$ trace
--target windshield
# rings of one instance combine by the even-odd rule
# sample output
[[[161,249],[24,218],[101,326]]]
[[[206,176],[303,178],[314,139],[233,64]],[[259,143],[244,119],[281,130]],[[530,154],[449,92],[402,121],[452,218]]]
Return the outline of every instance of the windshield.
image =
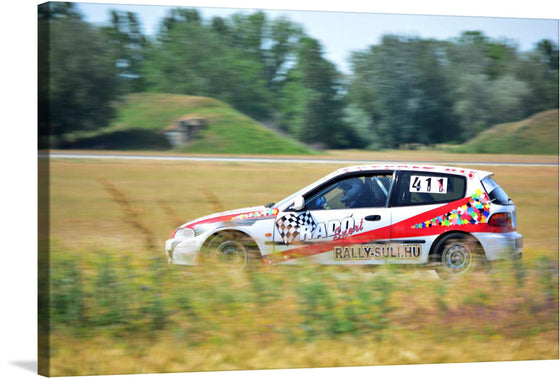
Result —
[[[513,203],[507,194],[492,178],[493,177],[488,176],[481,181],[491,201],[497,204],[504,205],[509,205]]]
[[[313,188],[328,180],[337,173],[336,172],[336,171],[314,182],[302,189],[292,194],[280,201],[273,205],[274,208],[282,208],[286,206],[293,199],[298,195],[302,195],[308,192]]]

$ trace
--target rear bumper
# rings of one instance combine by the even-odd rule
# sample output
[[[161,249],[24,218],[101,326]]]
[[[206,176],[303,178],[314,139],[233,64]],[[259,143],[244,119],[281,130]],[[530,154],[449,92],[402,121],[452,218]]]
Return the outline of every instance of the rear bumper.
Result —
[[[523,244],[523,236],[516,232],[511,232],[507,233],[473,233],[473,234],[481,244],[486,255],[486,259],[489,261],[504,259],[511,259],[520,258],[522,254]]]

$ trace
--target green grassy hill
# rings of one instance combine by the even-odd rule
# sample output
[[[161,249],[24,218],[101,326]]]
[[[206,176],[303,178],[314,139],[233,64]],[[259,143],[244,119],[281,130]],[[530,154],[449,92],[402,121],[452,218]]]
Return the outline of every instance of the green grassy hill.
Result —
[[[174,150],[183,152],[196,153],[251,154],[309,154],[315,152],[296,141],[283,136],[237,111],[225,103],[211,98],[170,94],[141,93],[128,95],[117,107],[117,116],[109,126],[93,135],[84,136],[66,144],[63,148],[81,148],[131,150],[165,150],[171,148],[162,130],[171,125],[177,120],[188,115],[194,115],[208,119],[208,126],[199,133],[194,141],[188,145]]]
[[[559,111],[556,109],[538,113],[521,121],[496,125],[489,129],[481,133],[469,141],[453,150],[453,151],[467,153],[500,153],[523,154],[558,154],[559,128]]]

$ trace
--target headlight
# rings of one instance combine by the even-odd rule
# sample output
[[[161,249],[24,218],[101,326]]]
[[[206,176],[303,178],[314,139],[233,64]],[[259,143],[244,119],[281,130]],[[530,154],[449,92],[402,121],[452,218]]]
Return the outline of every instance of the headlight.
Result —
[[[193,229],[187,228],[179,228],[175,233],[174,238],[176,239],[181,238],[185,239],[189,238],[193,238],[195,235],[195,233]]]

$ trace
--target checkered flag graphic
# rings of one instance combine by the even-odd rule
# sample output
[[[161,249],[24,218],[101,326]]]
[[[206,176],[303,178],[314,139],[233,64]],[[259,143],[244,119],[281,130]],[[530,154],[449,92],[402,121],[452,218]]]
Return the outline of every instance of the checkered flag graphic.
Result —
[[[299,214],[294,213],[290,213],[286,214],[280,218],[276,221],[276,225],[279,233],[282,239],[285,244],[290,244],[300,233],[300,228],[303,226],[309,230],[313,230],[316,226],[315,222],[309,211],[306,211],[298,215]]]

